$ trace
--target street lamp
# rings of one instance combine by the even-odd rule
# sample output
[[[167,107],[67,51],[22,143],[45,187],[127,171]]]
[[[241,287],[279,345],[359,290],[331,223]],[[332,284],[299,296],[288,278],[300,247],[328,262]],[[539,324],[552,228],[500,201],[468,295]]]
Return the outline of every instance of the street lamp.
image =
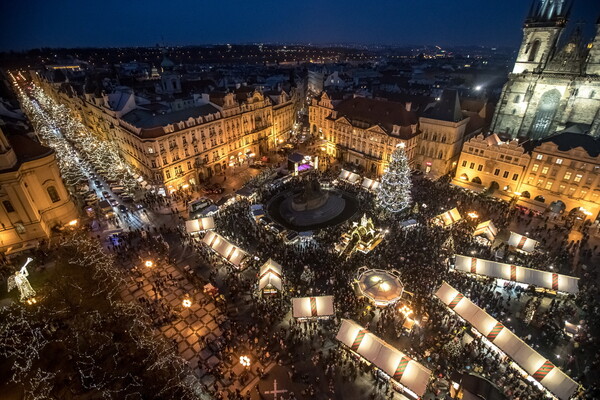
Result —
[[[192,304],[191,299],[187,298],[185,298],[182,302],[183,307],[190,308]]]
[[[250,367],[250,358],[248,356],[242,355],[244,356],[240,356],[240,364],[245,367],[247,368]]]
[[[153,263],[151,260],[147,260],[146,262],[145,260],[145,266],[150,268],[153,267],[154,264]]]

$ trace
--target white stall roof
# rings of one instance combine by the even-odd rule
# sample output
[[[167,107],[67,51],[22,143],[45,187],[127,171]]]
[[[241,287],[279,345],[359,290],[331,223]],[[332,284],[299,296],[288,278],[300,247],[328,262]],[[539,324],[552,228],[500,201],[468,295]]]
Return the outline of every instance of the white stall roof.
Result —
[[[214,229],[215,226],[213,217],[205,217],[186,221],[185,223],[186,227],[186,233],[192,233],[199,232],[211,229]]]
[[[423,396],[431,376],[431,371],[426,368],[403,353],[368,331],[353,321],[342,318],[342,323],[338,332],[336,339],[340,341],[395,380],[403,385],[417,396]]]
[[[473,326],[478,331],[508,356],[549,391],[562,400],[568,400],[577,390],[578,384],[558,368],[530,347],[507,328],[473,303],[444,281],[435,295],[445,304]]]
[[[559,274],[547,271],[543,271],[499,262],[461,255],[456,255],[455,268],[458,271],[477,274],[516,282],[543,288],[574,294],[579,292],[578,286],[579,278]]]
[[[367,190],[376,191],[380,185],[380,182],[364,177],[361,186]]]
[[[457,222],[462,219],[462,217],[459,212],[457,208],[453,208],[453,209],[447,211],[437,216],[437,218],[441,220],[444,225],[447,226],[451,225]]]
[[[339,179],[349,181],[347,182],[353,183],[357,182],[360,178],[360,175],[344,169],[342,169],[339,176]]]
[[[522,235],[518,234],[514,232],[510,232],[510,236],[508,242],[509,245],[514,247],[521,251],[528,252],[532,252],[538,244],[538,241],[534,240]]]
[[[271,259],[269,259],[266,263],[261,266],[259,277],[259,291],[270,285],[280,291],[282,290],[282,266]]]
[[[334,314],[333,296],[317,296],[313,297],[292,298],[292,310],[294,318],[306,318],[315,317],[330,316]]]
[[[482,235],[487,237],[490,241],[494,241],[497,235],[498,231],[497,229],[491,220],[489,220],[481,223],[477,226],[473,234],[473,236],[477,236]]]
[[[244,260],[248,255],[245,251],[227,241],[225,238],[213,231],[208,231],[203,239],[203,242],[224,258],[230,263],[239,269],[242,268]]]

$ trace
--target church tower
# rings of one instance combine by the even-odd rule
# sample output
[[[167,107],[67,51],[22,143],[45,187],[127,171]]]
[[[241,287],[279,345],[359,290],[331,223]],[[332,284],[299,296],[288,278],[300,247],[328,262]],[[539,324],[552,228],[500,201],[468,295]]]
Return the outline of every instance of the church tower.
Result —
[[[587,59],[585,73],[588,75],[600,75],[600,16],[596,23],[596,34],[594,40],[588,45],[589,51],[588,57]]]
[[[1,129],[0,130],[0,170],[3,170],[11,168],[15,166],[17,162],[17,158],[15,153]]]
[[[561,34],[566,24],[567,18],[569,12],[564,5],[565,0],[540,0],[533,2],[523,27],[523,40],[514,66],[513,73],[521,73],[525,71],[534,72],[539,72],[544,69],[549,59],[552,57]]]

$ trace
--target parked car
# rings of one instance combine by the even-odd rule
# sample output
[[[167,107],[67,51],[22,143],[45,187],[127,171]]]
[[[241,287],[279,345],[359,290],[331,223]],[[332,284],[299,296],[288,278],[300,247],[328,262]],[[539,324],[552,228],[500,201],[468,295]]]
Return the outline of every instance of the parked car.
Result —
[[[265,226],[265,227],[273,223],[273,222],[269,217],[263,216],[264,217],[260,217],[258,221],[259,225]]]
[[[121,204],[121,205],[118,206],[118,210],[123,213],[126,213],[128,210],[126,206]]]
[[[284,229],[284,227],[276,223],[274,223],[269,226],[268,227],[269,230],[274,233],[277,234],[281,233]]]
[[[111,198],[113,196],[107,191],[103,191],[102,194],[105,199]]]
[[[293,243],[299,239],[299,235],[298,232],[294,231],[290,231],[285,235],[284,240],[285,244],[289,244]]]
[[[98,180],[95,180],[94,183],[97,188],[101,188],[103,187],[102,183]]]
[[[123,202],[130,203],[134,201],[133,197],[129,196],[122,196],[121,199]]]

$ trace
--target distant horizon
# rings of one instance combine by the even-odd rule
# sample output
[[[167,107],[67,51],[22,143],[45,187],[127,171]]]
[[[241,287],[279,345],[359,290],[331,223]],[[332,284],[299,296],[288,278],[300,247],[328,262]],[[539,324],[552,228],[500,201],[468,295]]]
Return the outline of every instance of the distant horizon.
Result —
[[[158,43],[167,47],[200,46],[226,44],[272,43],[325,46],[335,43],[368,46],[394,46],[401,47],[420,46],[413,43],[435,43],[443,47],[477,46],[496,47],[515,47],[520,45],[523,22],[530,6],[530,1],[514,0],[485,3],[475,0],[462,0],[459,6],[446,0],[433,0],[411,4],[390,0],[366,3],[358,0],[330,1],[306,0],[300,3],[263,0],[258,4],[237,0],[224,3],[205,3],[192,0],[177,0],[167,3],[156,0],[122,2],[117,0],[105,0],[101,2],[85,2],[65,0],[58,9],[55,3],[38,0],[27,2],[8,2],[3,5],[5,34],[0,37],[0,52],[14,51],[19,52],[44,48],[104,48],[153,47]],[[600,15],[600,3],[596,0],[575,0],[569,30],[579,21],[586,23],[585,33],[588,38],[593,33],[593,24]]]
[[[114,49],[134,48],[145,49],[174,48],[197,47],[222,46],[232,45],[230,46],[257,46],[261,45],[272,46],[303,46],[319,48],[324,48],[328,47],[337,48],[348,47],[346,48],[371,47],[377,47],[377,46],[403,49],[440,46],[442,49],[469,48],[469,47],[490,49],[494,48],[501,49],[511,49],[515,50],[519,47],[507,45],[503,46],[483,45],[479,44],[465,44],[441,46],[433,43],[427,44],[404,44],[364,43],[343,42],[333,43],[312,43],[290,42],[266,42],[254,43],[234,42],[226,43],[208,43],[167,45],[163,46],[161,44],[145,45],[115,46],[86,46],[64,47],[38,47],[19,50],[14,49],[8,50],[0,50],[0,53],[26,53],[32,51],[48,49],[49,50],[66,50],[101,49],[105,50]]]

